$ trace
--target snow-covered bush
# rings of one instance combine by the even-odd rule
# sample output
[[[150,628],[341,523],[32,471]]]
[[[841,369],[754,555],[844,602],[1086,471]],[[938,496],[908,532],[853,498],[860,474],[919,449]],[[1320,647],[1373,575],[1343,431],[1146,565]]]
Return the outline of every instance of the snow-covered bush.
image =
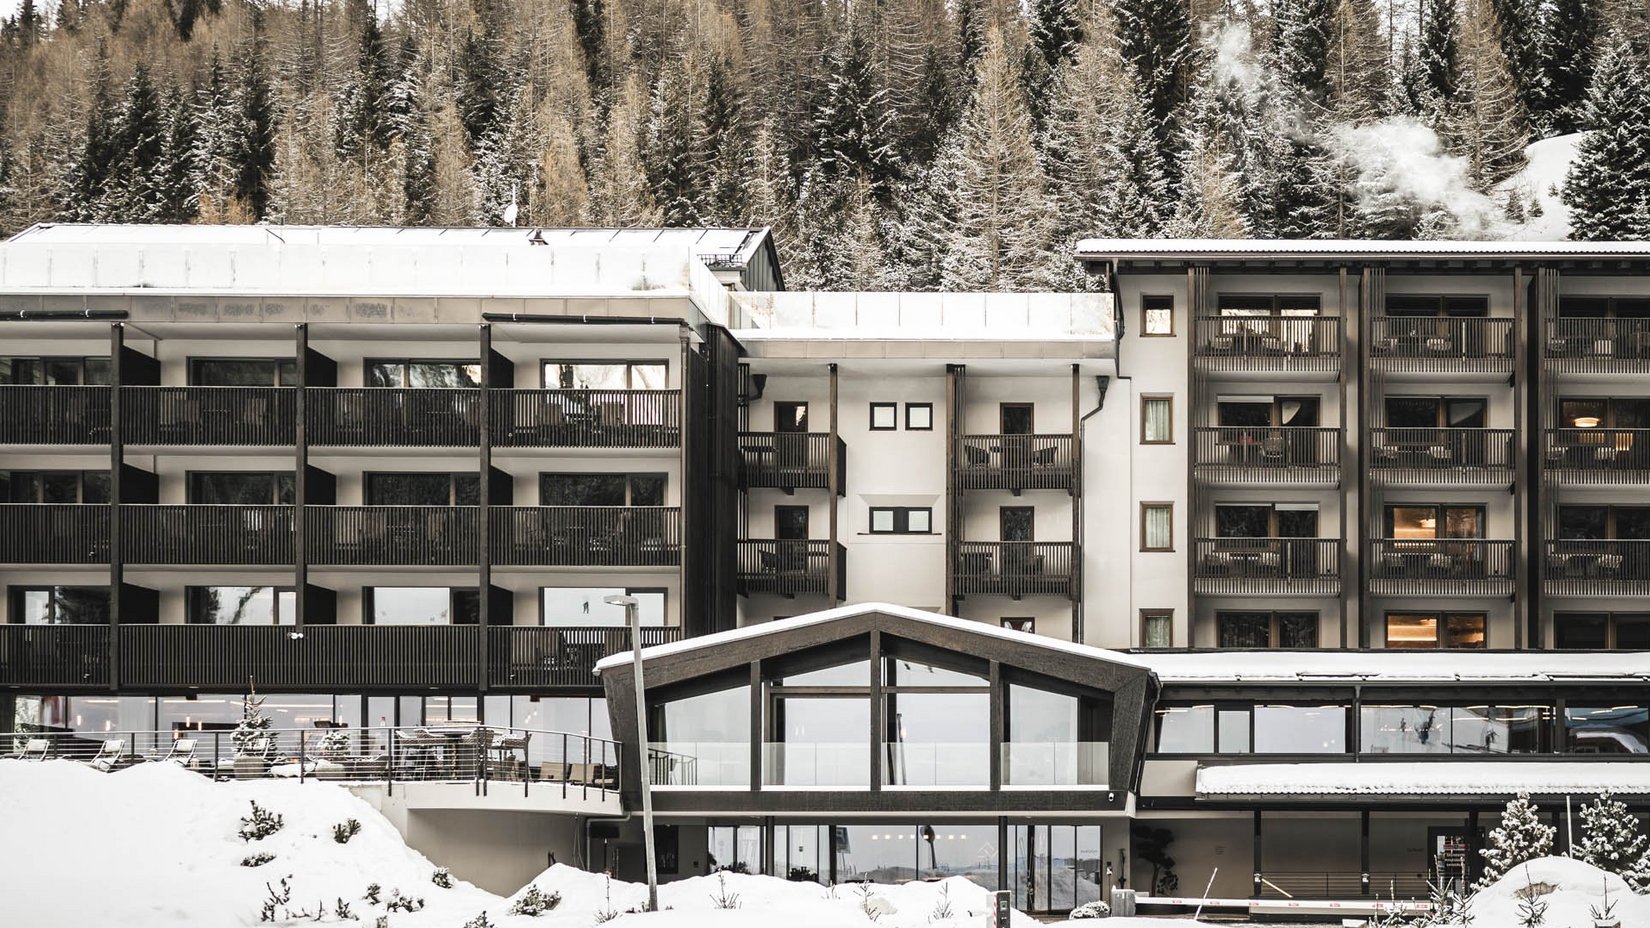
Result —
[[[265,852],[258,852],[242,858],[241,866],[250,868],[261,866],[273,860],[275,855]]]
[[[340,897],[336,899],[335,910],[335,916],[339,921],[356,920],[355,916],[350,905]]]
[[[474,918],[468,921],[463,925],[463,928],[496,928],[488,918],[484,911]]]
[[[718,873],[719,891],[710,897],[716,909],[737,909],[741,906],[739,894],[728,890],[725,873]]]
[[[368,885],[363,899],[373,905],[380,904],[381,885],[375,882]]]
[[[536,885],[530,884],[525,891],[512,905],[508,911],[509,915],[523,915],[535,917],[553,910],[560,904],[562,897],[559,892],[542,893]]]
[[[361,830],[360,821],[354,818],[349,818],[344,822],[333,825],[334,840],[340,844],[345,844]]]
[[[292,891],[287,878],[283,877],[279,881],[281,889],[278,891],[266,881],[267,896],[260,910],[260,922],[274,922],[279,917],[283,919],[287,916],[285,906],[290,902]]]
[[[1501,825],[1488,835],[1488,846],[1480,851],[1485,860],[1484,874],[1476,885],[1480,888],[1489,886],[1526,861],[1550,855],[1555,829],[1540,822],[1536,805],[1531,802],[1527,793],[1520,793],[1516,798],[1508,802],[1503,812]]]
[[[251,814],[240,819],[241,826],[237,834],[246,842],[267,838],[280,830],[284,824],[283,817],[262,807],[254,800],[251,803]]]
[[[1102,901],[1097,900],[1075,907],[1069,914],[1070,919],[1095,919],[1107,917],[1110,913],[1109,905]]]
[[[452,877],[448,868],[442,867],[438,867],[433,872],[431,878],[431,882],[441,888],[450,889],[454,886]]]
[[[390,899],[385,905],[388,910],[393,911],[399,910],[410,913],[423,909],[426,901],[421,897],[403,897],[398,889],[392,889]]]
[[[1620,875],[1636,893],[1650,889],[1650,837],[1643,832],[1636,816],[1629,812],[1625,805],[1606,792],[1581,808],[1582,836],[1570,855],[1609,873]]]
[[[268,761],[275,753],[275,746],[272,734],[273,721],[261,711],[264,699],[251,692],[243,699],[243,715],[230,736],[237,757],[257,757]]]

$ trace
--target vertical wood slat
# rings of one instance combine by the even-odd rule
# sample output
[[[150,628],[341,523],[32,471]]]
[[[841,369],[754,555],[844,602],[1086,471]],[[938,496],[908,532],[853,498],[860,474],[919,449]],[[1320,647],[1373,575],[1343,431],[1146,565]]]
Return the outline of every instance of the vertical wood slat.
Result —
[[[12,444],[67,445],[95,445],[110,442],[113,387],[97,385],[0,385],[0,433]]]

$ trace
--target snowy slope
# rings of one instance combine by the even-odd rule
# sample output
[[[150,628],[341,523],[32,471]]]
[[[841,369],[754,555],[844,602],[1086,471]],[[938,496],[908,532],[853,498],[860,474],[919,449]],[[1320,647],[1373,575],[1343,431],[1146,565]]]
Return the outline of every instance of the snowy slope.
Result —
[[[1592,926],[1591,908],[1602,907],[1606,886],[1622,928],[1642,928],[1650,925],[1650,896],[1633,895],[1622,879],[1584,863],[1566,858],[1549,857],[1535,860],[1516,868],[1494,884],[1477,894],[1471,902],[1472,925],[1481,928],[1512,928],[1525,923],[1519,912],[1519,905],[1531,884],[1535,884],[1540,898],[1547,903],[1544,924],[1556,928]],[[1544,887],[1551,887],[1551,892],[1539,893]]]
[[[1556,241],[1566,239],[1570,232],[1568,208],[1558,196],[1578,145],[1586,133],[1574,133],[1537,141],[1525,149],[1528,162],[1523,171],[1498,185],[1496,200],[1504,204],[1510,195],[1515,196],[1527,208],[1532,199],[1540,204],[1542,215],[1529,217],[1523,224],[1507,223],[1503,237],[1510,240],[1533,241]]]

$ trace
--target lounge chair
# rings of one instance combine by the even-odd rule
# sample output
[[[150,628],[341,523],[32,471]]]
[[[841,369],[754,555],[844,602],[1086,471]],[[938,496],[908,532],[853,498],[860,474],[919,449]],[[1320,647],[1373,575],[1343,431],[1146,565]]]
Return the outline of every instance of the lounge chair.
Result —
[[[47,759],[50,752],[50,740],[45,738],[31,738],[26,740],[24,749],[7,756],[12,759],[41,761]]]
[[[112,772],[130,764],[126,756],[126,739],[106,739],[89,764],[92,768],[107,772]]]
[[[198,741],[193,738],[180,738],[174,740],[164,754],[157,754],[149,755],[146,760],[152,762],[174,762],[186,767],[192,766],[194,762],[194,755]]]

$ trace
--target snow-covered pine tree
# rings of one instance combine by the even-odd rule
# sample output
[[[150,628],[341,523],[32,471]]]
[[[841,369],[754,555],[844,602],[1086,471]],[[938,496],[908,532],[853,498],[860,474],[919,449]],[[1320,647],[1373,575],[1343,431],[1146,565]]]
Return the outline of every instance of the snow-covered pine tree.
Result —
[[[591,221],[599,225],[616,226],[654,225],[659,222],[659,212],[654,200],[642,159],[640,145],[646,110],[646,92],[639,76],[632,73],[619,88],[617,96],[607,112],[602,145],[592,173],[590,205]]]
[[[394,123],[391,113],[391,53],[377,19],[370,10],[365,12],[357,44],[355,67],[336,96],[334,122],[334,145],[341,158],[362,158],[364,149],[385,150],[393,135]]]
[[[261,749],[263,757],[274,753],[271,734],[273,722],[262,710],[264,698],[257,695],[254,688],[249,686],[249,692],[243,699],[243,715],[230,735],[236,756],[254,756],[254,752]]]
[[[1542,0],[1490,0],[1500,48],[1504,56],[1506,71],[1515,88],[1519,104],[1526,113],[1533,114],[1542,106],[1544,73],[1541,46],[1541,30]]]
[[[1460,82],[1460,36],[1456,0],[1422,0],[1417,51],[1421,82],[1419,93],[1422,111],[1437,121],[1456,103]]]
[[[1474,189],[1487,194],[1495,185],[1517,173],[1526,163],[1524,151],[1531,138],[1517,83],[1512,77],[1498,32],[1499,27],[1492,0],[1462,0],[1462,12],[1458,98],[1445,114],[1443,128],[1453,151],[1467,158],[1467,179]]]
[[[721,225],[734,225],[743,222],[748,195],[747,184],[752,170],[750,129],[745,123],[744,99],[741,90],[734,81],[734,64],[718,54],[706,63],[703,105],[694,129],[701,135],[695,146],[700,162],[695,168],[700,192],[699,213],[706,223]]]
[[[100,45],[92,64],[91,93],[75,147],[63,171],[56,204],[58,216],[64,220],[82,222],[101,221],[105,192],[120,156],[114,140],[116,116],[106,45]]]
[[[422,56],[415,38],[409,30],[403,37],[398,56],[396,73],[387,87],[386,100],[387,114],[394,143],[394,157],[400,168],[400,202],[394,221],[410,225],[425,225],[433,220],[438,199],[435,146],[426,110],[420,71]]]
[[[1178,138],[1175,116],[1187,94],[1187,73],[1192,40],[1190,15],[1187,0],[1116,0],[1114,9],[1118,25],[1118,38],[1123,56],[1134,68],[1150,121],[1152,134],[1167,169],[1174,173]]]
[[[1028,100],[1035,125],[1042,127],[1058,71],[1068,62],[1083,39],[1083,25],[1079,18],[1076,0],[1032,0],[1028,13],[1028,31],[1030,40],[1025,58],[1024,75]]]
[[[99,211],[105,221],[144,222],[157,221],[164,209],[162,200],[166,169],[163,163],[166,129],[160,94],[145,63],[139,61],[126,85],[124,97],[117,111],[111,140],[116,152],[115,160]]]
[[[234,96],[235,123],[230,136],[230,159],[234,169],[233,195],[243,203],[254,219],[262,219],[269,205],[271,186],[276,169],[276,149],[275,138],[278,110],[264,61],[265,43],[255,36],[238,50],[239,74]]]
[[[1538,815],[1539,809],[1531,802],[1527,793],[1519,793],[1504,809],[1500,826],[1489,833],[1487,846],[1479,850],[1485,861],[1481,878],[1476,885],[1481,888],[1488,886],[1524,862],[1551,854],[1555,828],[1541,822]]]
[[[692,55],[682,55],[665,64],[651,87],[642,153],[648,183],[666,225],[698,225],[700,204],[699,169],[706,160],[698,149],[702,136],[698,127],[702,75]]]
[[[809,168],[823,182],[832,184],[858,174],[871,184],[873,194],[880,196],[900,171],[893,152],[893,134],[886,92],[875,69],[867,39],[852,25],[827,51],[825,61],[827,80],[812,121],[812,147],[817,159]]]
[[[454,102],[472,148],[478,146],[482,139],[498,128],[504,95],[510,86],[503,73],[501,47],[492,31],[493,23],[484,20],[480,33],[472,29],[467,32],[454,64],[455,74]]]
[[[178,223],[191,221],[197,215],[199,202],[198,127],[194,111],[181,88],[173,87],[167,93],[163,103],[164,131],[161,153],[161,168],[156,177],[159,209],[156,221]]]
[[[1542,70],[1540,88],[1542,95],[1539,107],[1543,126],[1553,133],[1566,134],[1584,127],[1586,104],[1595,69],[1601,59],[1600,0],[1552,0],[1543,13],[1538,44]]]
[[[1330,93],[1329,65],[1331,32],[1334,8],[1330,0],[1278,0],[1273,6],[1274,31],[1273,50],[1278,75],[1284,87],[1304,101],[1318,105],[1326,104]]]
[[[1580,838],[1571,855],[1606,872],[1618,874],[1638,893],[1650,892],[1650,840],[1637,816],[1608,791],[1581,807],[1582,832]]]
[[[1562,199],[1570,207],[1571,237],[1578,240],[1650,239],[1650,63],[1637,45],[1622,41],[1612,42],[1599,58],[1584,110],[1585,124],[1593,130],[1580,143],[1563,188]]]

